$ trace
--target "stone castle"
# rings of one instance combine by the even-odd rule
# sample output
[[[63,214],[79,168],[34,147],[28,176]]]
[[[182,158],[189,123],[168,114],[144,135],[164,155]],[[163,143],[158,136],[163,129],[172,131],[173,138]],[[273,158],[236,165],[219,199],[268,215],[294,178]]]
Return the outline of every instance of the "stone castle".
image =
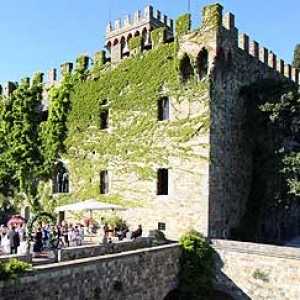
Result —
[[[244,129],[247,98],[241,94],[242,88],[263,80],[285,80],[292,85],[299,84],[299,71],[243,33],[239,33],[232,13],[223,14],[223,6],[216,4],[203,8],[202,25],[195,30],[191,30],[191,18],[188,14],[177,20],[175,34],[173,21],[159,11],[155,12],[151,6],[146,7],[143,14],[138,11],[131,17],[108,24],[106,32],[106,52],[97,53],[94,60],[101,68],[99,76],[74,93],[70,118],[79,124],[77,129],[70,125],[67,152],[61,155],[61,160],[52,181],[54,194],[59,198],[69,198],[75,201],[96,198],[102,201],[123,203],[127,210],[119,213],[132,225],[142,224],[145,230],[160,229],[170,238],[176,239],[188,229],[195,228],[207,236],[217,238],[230,238],[245,213],[253,182],[253,150],[249,145],[249,137]],[[159,84],[152,99],[147,102],[148,78],[159,76],[165,76]],[[57,70],[49,70],[46,86],[59,85]],[[84,107],[76,106],[81,100],[98,102],[85,120],[83,110],[88,109],[95,102],[86,102]],[[4,94],[9,95],[15,87],[10,81],[4,89]],[[144,71],[144,77],[136,80],[134,68]],[[47,94],[45,90],[43,113],[47,119]],[[119,71],[125,83],[119,88],[116,76]],[[73,64],[67,63],[63,65],[64,71],[72,72]],[[132,107],[120,105],[127,99],[134,99]],[[154,63],[159,72],[151,75],[150,70]],[[95,84],[93,95],[84,88]],[[90,58],[85,57],[87,70]],[[159,61],[150,61],[157,56]],[[105,89],[108,95],[103,95]],[[74,143],[77,138],[80,143]],[[268,227],[273,224],[263,224]]]

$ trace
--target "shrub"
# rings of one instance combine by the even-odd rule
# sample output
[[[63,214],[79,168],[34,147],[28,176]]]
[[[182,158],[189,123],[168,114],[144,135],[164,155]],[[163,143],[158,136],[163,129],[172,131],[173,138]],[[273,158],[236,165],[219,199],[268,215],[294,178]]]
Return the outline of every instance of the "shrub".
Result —
[[[105,219],[105,223],[106,223],[112,227],[115,228],[123,228],[127,227],[126,221],[121,218],[121,217],[115,215],[111,215],[113,216],[107,217]]]
[[[25,262],[20,261],[16,259],[11,259],[11,260],[3,262],[0,262],[0,280],[4,280],[15,279],[20,275],[31,269],[32,265]]]
[[[199,233],[195,231],[191,231],[183,236],[180,240],[180,244],[182,248],[182,255],[180,261],[181,268],[179,275],[179,291],[183,300],[188,299],[208,299],[211,297],[213,289],[214,263],[213,254],[213,250],[206,239]]]

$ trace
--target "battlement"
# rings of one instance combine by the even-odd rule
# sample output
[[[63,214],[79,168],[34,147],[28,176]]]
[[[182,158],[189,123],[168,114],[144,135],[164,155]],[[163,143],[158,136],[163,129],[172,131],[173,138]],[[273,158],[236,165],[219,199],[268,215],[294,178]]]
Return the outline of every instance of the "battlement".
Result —
[[[265,47],[260,45],[257,41],[251,39],[247,34],[243,33],[239,33],[235,25],[235,16],[231,12],[227,12],[222,18],[222,25],[226,30],[231,31],[236,38],[237,46],[244,51],[249,55],[258,60],[262,63],[267,65],[279,73],[283,76],[296,83],[300,86],[300,79],[299,72],[300,70],[293,67],[282,59],[277,56],[274,52]]]
[[[140,10],[136,11],[133,16],[131,15],[126,15],[124,19],[116,19],[113,25],[111,21],[108,24],[106,30],[106,38],[109,39],[122,33],[129,31],[133,28],[138,27],[145,25],[148,25],[148,23],[153,23],[161,25],[159,26],[164,26],[168,28],[173,32],[174,23],[172,19],[167,16],[162,14],[159,10],[154,11],[153,6],[147,6],[144,10],[143,15]]]
[[[111,56],[111,63],[119,63],[121,59],[130,55],[129,46],[129,41],[132,37],[136,37],[140,36],[142,40],[142,47],[149,50],[152,46],[151,31],[162,27],[166,28],[166,40],[173,39],[174,21],[163,14],[158,9],[155,13],[152,6],[147,6],[142,14],[140,10],[136,11],[133,16],[128,15],[122,20],[118,19],[114,22],[114,26],[110,21],[106,30],[106,40],[105,45]]]
[[[124,57],[131,55],[128,45],[129,40],[134,37],[141,36],[143,42],[142,47],[147,50],[152,49],[151,33],[154,29],[161,28],[165,28],[165,34],[162,41],[172,41],[173,37],[174,23],[172,19],[163,14],[158,10],[155,11],[152,6],[146,6],[142,14],[140,10],[136,11],[133,16],[127,15],[123,20],[119,19],[114,22],[114,27],[110,21],[106,30],[106,47],[111,57],[107,59],[105,51],[100,51],[96,53],[93,60],[95,64],[105,64],[109,59],[113,63],[117,63]],[[207,28],[216,26],[230,33],[231,34],[226,36],[234,41],[234,46],[242,50],[248,55],[256,59],[274,70],[283,76],[300,85],[300,70],[293,67],[264,46],[261,46],[256,40],[251,40],[247,34],[239,32],[235,24],[235,15],[230,12],[223,14],[223,7],[218,4],[205,6],[203,10],[202,26],[199,30],[205,27]],[[47,87],[59,83],[59,77],[62,77],[64,73],[71,73],[73,69],[73,63],[69,62],[60,65],[60,76],[56,68],[53,68],[48,71],[48,78],[44,85]],[[17,83],[9,82],[0,88],[0,93],[7,96],[17,87]],[[84,68],[89,69],[89,57],[85,54],[84,63]]]

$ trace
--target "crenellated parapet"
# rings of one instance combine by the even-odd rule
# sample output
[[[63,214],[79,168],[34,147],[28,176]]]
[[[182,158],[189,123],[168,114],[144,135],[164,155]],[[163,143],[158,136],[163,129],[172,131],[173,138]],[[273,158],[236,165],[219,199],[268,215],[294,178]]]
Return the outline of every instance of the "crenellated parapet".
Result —
[[[247,34],[243,33],[239,33],[235,25],[235,16],[230,12],[223,15],[222,27],[227,30],[231,32],[236,38],[237,46],[249,55],[258,60],[262,63],[268,66],[290,80],[300,85],[299,74],[299,70],[293,67],[282,59],[278,57],[274,52],[265,47],[261,45],[256,41],[251,39]]]
[[[110,21],[106,29],[106,39],[105,44],[111,55],[111,59],[112,63],[116,63],[120,61],[123,57],[129,56],[130,52],[128,45],[129,40],[133,37],[141,36],[143,41],[143,47],[147,49],[147,48],[151,48],[152,41],[151,38],[151,32],[157,28],[166,27],[166,39],[168,40],[173,39],[174,23],[172,19],[167,16],[162,14],[159,10],[155,11],[152,6],[147,6],[142,14],[140,10],[135,12],[133,16],[127,15],[123,20],[119,19],[115,20],[113,24]]]

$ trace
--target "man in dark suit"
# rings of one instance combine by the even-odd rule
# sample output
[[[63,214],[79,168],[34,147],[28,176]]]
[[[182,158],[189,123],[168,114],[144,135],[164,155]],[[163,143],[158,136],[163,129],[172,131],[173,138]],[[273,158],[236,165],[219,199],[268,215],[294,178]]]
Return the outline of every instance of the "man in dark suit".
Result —
[[[17,233],[14,226],[12,226],[8,234],[8,236],[10,243],[10,253],[13,254],[17,254],[17,250],[20,245],[20,238],[18,232]]]

